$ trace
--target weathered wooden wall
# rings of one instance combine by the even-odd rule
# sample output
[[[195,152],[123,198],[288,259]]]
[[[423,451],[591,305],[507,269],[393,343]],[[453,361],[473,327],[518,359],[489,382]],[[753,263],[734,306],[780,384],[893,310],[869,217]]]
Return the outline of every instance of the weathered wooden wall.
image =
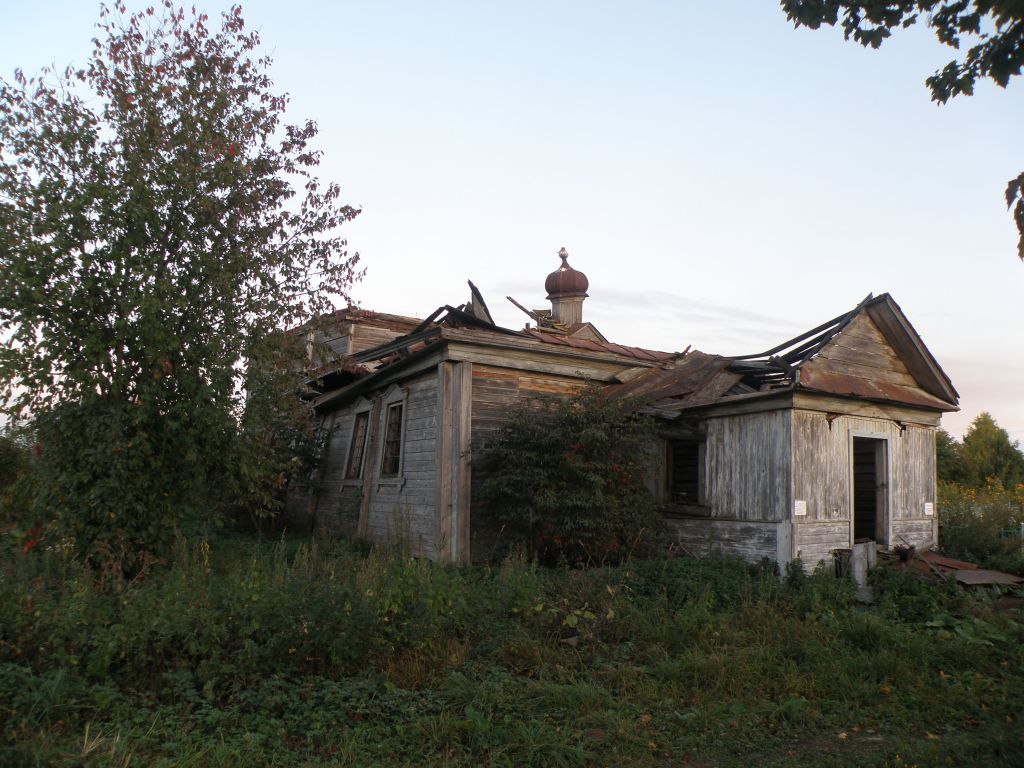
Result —
[[[785,523],[752,522],[733,520],[721,520],[671,516],[666,518],[667,542],[670,551],[677,545],[684,554],[700,557],[716,554],[738,557],[751,562],[756,562],[766,558],[776,561],[780,527]]]
[[[705,449],[706,499],[711,518],[747,521],[777,522],[785,518],[789,498],[790,452],[790,411],[783,409],[711,418],[707,421],[707,439]]]
[[[470,561],[470,509],[471,423],[473,363],[444,361],[438,367],[439,422],[437,448],[438,465],[437,480],[437,559],[466,564]]]
[[[705,506],[691,509],[695,516],[671,514],[666,517],[669,542],[681,545],[684,550],[700,555],[715,551],[753,561],[767,558],[784,562],[788,561],[790,548],[788,511],[790,486],[790,410],[778,410],[713,417],[705,421],[706,433],[704,471]],[[664,464],[662,460],[657,473],[659,484],[665,484]]]
[[[934,540],[935,518],[925,516],[925,502],[935,502],[935,473],[934,426],[909,424],[881,418],[869,418],[804,410],[793,410],[793,444],[794,448],[793,501],[802,500],[806,505],[806,515],[793,517],[795,551],[807,566],[812,566],[821,560],[830,560],[832,549],[852,546],[852,498],[850,468],[851,433],[868,433],[886,439],[888,444],[890,529],[887,544],[891,546],[905,542],[918,545]]]
[[[406,393],[401,471],[397,478],[380,478],[382,443],[386,414],[383,400],[392,390],[376,394],[370,402],[361,399],[326,414],[329,431],[316,485],[319,490],[313,503],[314,513],[320,527],[333,533],[354,535],[407,548],[413,554],[435,557],[438,532],[437,512],[438,374],[435,370],[402,383]],[[368,440],[362,478],[358,480],[344,480],[355,414],[371,406]]]
[[[367,401],[361,400],[344,408],[323,415],[322,428],[325,432],[323,450],[315,478],[316,493],[311,503],[312,513],[318,528],[337,535],[356,536],[359,514],[361,480],[345,481],[344,474],[356,411],[367,407]],[[369,470],[372,460],[368,454],[364,460],[364,472]]]
[[[390,543],[405,547],[413,554],[431,557],[436,556],[437,536],[437,481],[438,395],[438,376],[435,370],[401,384],[407,391],[401,477],[397,479],[379,477],[381,460],[382,440],[378,440],[371,455],[373,476],[368,487],[364,483],[364,494],[368,493],[368,504],[365,500],[361,534],[373,541]],[[372,433],[383,436],[386,409],[382,408],[380,414],[371,426]]]
[[[905,472],[902,483],[893,484],[893,509],[891,545],[909,544],[919,547],[929,543],[937,544],[938,540],[937,469],[935,446],[936,429],[928,426],[907,425],[903,438],[903,464]],[[926,515],[924,504],[932,502],[932,516]]]
[[[543,394],[562,396],[569,396],[580,389],[584,382],[578,378],[535,372],[527,372],[490,365],[474,363],[472,369],[471,435],[472,449],[479,450],[507,422],[510,409],[526,398]],[[477,493],[481,477],[479,469],[474,465],[471,472],[472,519],[470,525],[470,556],[475,563],[491,558],[501,532],[496,523],[488,519],[481,509]]]
[[[355,322],[351,324],[351,334],[348,340],[348,347],[345,353],[353,354],[388,343],[404,333],[408,333],[409,329],[404,327],[387,327]]]

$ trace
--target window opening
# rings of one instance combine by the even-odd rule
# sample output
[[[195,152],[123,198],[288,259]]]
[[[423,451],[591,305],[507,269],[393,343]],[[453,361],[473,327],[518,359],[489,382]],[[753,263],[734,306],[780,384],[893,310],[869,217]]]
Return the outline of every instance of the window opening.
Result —
[[[401,458],[403,403],[395,403],[388,406],[384,438],[383,454],[381,468],[381,477],[393,477],[399,474]]]
[[[694,441],[670,441],[669,446],[669,489],[671,501],[675,503],[692,504],[702,504],[704,499],[702,477],[704,447],[702,442]]]
[[[358,479],[362,476],[369,419],[369,411],[364,411],[356,414],[352,432],[345,475],[345,479]]]

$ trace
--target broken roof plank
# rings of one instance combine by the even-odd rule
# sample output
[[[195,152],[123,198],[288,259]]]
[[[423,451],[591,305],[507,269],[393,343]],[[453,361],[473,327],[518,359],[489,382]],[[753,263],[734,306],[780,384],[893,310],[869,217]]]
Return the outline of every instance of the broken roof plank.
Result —
[[[780,353],[787,349],[816,335],[821,334],[818,338],[811,341],[807,346],[815,343],[825,336],[829,338],[836,333],[873,297],[871,293],[853,309],[819,325],[764,352],[760,353],[736,356],[731,356],[732,360],[751,360],[761,358],[767,358]]]
[[[534,311],[528,309],[510,296],[506,296],[506,299],[532,319],[539,324],[544,323],[544,318]]]
[[[471,280],[467,280],[471,293],[472,298],[470,306],[472,314],[479,319],[492,325],[496,325],[490,313],[483,296]]]

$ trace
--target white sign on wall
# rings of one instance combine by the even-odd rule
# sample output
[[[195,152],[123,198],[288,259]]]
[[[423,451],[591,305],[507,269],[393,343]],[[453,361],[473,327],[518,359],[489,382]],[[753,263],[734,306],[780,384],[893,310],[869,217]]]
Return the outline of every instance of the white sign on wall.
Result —
[[[925,502],[924,507],[924,512],[925,516],[934,516],[934,506],[933,502]]]
[[[805,500],[796,500],[794,503],[794,510],[793,512],[794,516],[806,516],[807,512],[807,506]]]

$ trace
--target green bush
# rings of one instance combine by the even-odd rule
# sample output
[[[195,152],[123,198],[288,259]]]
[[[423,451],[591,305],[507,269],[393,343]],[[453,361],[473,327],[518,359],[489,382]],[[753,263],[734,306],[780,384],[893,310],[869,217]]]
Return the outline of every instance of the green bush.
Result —
[[[942,552],[950,556],[994,568],[1024,575],[1024,540],[1021,536],[1021,526],[1024,522],[1024,484],[1020,484],[1011,489],[1004,488],[999,481],[992,479],[982,490],[940,481],[939,486],[940,519],[941,523],[939,542]]]
[[[0,534],[8,545],[12,544],[20,548],[29,550],[36,546],[42,538],[45,519],[40,519],[33,503],[33,475],[34,453],[27,434],[0,433]]]
[[[659,519],[646,477],[654,441],[653,424],[626,404],[607,400],[595,385],[569,399],[541,398],[527,401],[512,411],[508,423],[491,443],[483,447],[479,463],[482,479],[480,508],[503,528],[508,542],[526,544],[530,556],[549,564],[564,560],[575,563],[619,561]]]

